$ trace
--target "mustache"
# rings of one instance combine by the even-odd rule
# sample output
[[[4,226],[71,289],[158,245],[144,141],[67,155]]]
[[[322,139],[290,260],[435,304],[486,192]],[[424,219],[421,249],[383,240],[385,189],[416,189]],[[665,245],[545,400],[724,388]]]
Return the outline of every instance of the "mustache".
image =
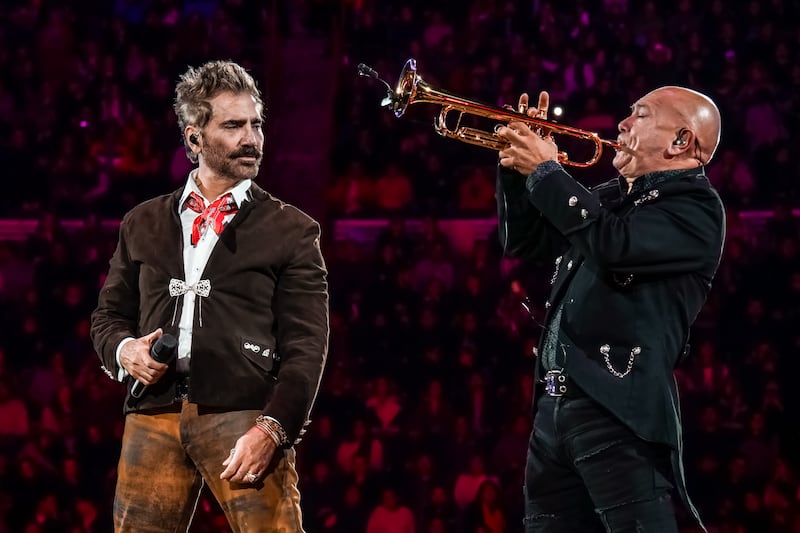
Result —
[[[262,154],[257,148],[253,147],[243,147],[230,155],[230,158],[249,157],[260,158]]]

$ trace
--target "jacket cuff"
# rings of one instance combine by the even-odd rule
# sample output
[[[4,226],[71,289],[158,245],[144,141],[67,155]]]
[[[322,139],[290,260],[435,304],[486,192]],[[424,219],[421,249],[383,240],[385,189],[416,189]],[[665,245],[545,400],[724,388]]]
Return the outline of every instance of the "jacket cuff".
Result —
[[[126,369],[122,367],[120,361],[120,357],[121,351],[125,344],[136,339],[133,337],[127,337],[118,343],[115,353],[115,359],[117,367],[117,381],[121,382],[129,375]]]
[[[532,173],[528,180],[528,186],[530,193],[530,200],[553,225],[565,236],[581,229],[589,225],[599,217],[601,205],[599,201],[590,191],[580,184],[558,165],[559,169],[549,165],[553,170],[543,175],[536,176],[536,172]]]
[[[556,171],[560,171],[565,172],[561,164],[554,160],[548,160],[539,164],[533,172],[526,178],[526,187],[530,195],[536,183],[548,175]]]

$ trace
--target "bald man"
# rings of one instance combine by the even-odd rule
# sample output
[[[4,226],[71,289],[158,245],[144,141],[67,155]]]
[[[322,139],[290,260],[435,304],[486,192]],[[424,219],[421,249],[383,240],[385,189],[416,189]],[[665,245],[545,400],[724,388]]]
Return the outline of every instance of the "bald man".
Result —
[[[554,139],[538,134],[519,121],[497,131],[510,144],[499,152],[497,191],[500,239],[506,255],[525,258],[548,258],[554,262],[550,296],[543,306],[544,326],[537,352],[534,428],[531,434],[525,476],[525,533],[584,532],[678,532],[671,496],[675,491],[702,528],[702,523],[685,490],[679,401],[673,370],[688,354],[689,329],[702,307],[719,263],[724,239],[724,208],[704,173],[704,167],[712,158],[720,139],[720,115],[711,98],[682,87],[663,87],[647,94],[632,105],[630,115],[619,123],[618,150],[612,162],[620,176],[590,190],[575,181],[562,167]],[[529,114],[546,117],[549,97],[543,92]],[[520,109],[527,108],[528,96],[521,96]]]

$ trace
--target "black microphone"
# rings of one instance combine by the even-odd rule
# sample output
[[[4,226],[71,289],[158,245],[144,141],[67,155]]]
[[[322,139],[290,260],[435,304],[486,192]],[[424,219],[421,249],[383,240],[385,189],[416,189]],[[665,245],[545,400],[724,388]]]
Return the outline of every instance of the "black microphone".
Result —
[[[375,70],[363,63],[359,63],[357,67],[359,75],[376,79],[379,79],[378,73]]]
[[[172,334],[164,334],[156,340],[151,347],[151,357],[158,362],[168,364],[173,360],[176,354],[177,340]],[[143,392],[146,386],[137,379],[131,387],[131,395],[135,398],[139,398]]]

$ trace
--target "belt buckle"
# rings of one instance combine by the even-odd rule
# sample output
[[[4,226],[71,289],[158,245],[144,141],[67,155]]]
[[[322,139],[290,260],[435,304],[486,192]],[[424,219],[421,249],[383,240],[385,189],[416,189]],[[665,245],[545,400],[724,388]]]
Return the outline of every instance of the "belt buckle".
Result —
[[[566,393],[568,388],[566,384],[567,377],[561,369],[547,371],[544,381],[545,381],[545,391],[549,396],[556,397],[561,397]]]

